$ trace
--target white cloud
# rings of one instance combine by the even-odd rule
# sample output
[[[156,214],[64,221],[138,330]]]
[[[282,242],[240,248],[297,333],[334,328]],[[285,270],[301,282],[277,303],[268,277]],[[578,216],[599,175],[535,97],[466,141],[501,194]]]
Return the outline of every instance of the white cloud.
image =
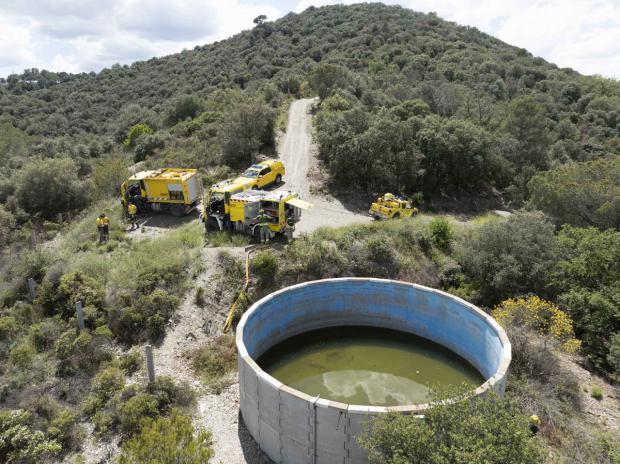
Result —
[[[148,38],[180,41],[181,40],[195,40],[213,34],[215,27],[214,17],[217,10],[216,6],[202,0],[191,0],[183,2],[172,2],[157,0],[142,0],[140,1],[128,1],[119,13],[118,23],[121,29],[136,32],[140,35]]]
[[[620,78],[620,0],[501,0],[387,0],[386,3],[398,4],[417,11],[426,12],[434,11],[442,18],[464,25],[474,26],[483,31],[513,45],[525,48],[536,56],[540,56],[562,67],[570,67],[584,74],[597,74]],[[294,11],[300,12],[312,5],[317,6],[340,3],[357,3],[350,0],[300,0]]]
[[[23,63],[31,62],[36,58],[30,47],[31,38],[29,28],[25,25],[12,22],[5,18],[0,17],[0,62],[4,68],[14,69]]]
[[[252,21],[258,15],[265,14],[272,20],[283,15],[279,8],[252,0],[252,4],[246,4],[241,0],[105,0],[42,0],[26,2],[0,0],[0,77],[31,67],[73,72],[99,70],[118,62],[124,64],[156,56],[161,56],[225,38],[253,26]]]
[[[0,0],[0,77],[32,67],[63,71],[97,71],[116,62],[127,63],[153,56],[160,56],[225,38],[253,26],[252,18],[264,13],[272,21],[287,12],[292,0],[34,0],[26,1]],[[386,0],[419,11],[435,11],[443,18],[476,27],[509,43],[524,48],[562,67],[571,67],[585,74],[595,73],[620,78],[620,2],[616,0],[503,0]],[[318,6],[329,3],[355,3],[350,0],[300,0],[294,10],[299,13],[311,5]]]

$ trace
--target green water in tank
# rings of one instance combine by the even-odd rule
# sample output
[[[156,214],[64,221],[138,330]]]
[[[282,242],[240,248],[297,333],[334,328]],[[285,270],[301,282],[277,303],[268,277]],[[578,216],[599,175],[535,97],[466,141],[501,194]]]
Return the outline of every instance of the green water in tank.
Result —
[[[304,333],[286,340],[272,347],[258,359],[259,367],[283,383],[306,394],[344,403],[379,406],[392,406],[425,403],[429,398],[429,388],[436,386],[453,386],[465,384],[475,388],[484,382],[483,377],[470,363],[444,347],[426,339],[400,331],[371,327],[346,326],[323,329]]]

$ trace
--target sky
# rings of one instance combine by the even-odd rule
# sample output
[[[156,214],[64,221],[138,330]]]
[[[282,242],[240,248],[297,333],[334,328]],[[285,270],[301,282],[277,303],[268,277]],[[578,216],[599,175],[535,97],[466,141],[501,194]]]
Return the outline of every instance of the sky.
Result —
[[[262,13],[272,21],[292,11],[298,14],[308,7],[336,3],[357,3],[344,0],[35,0],[0,0],[0,78],[33,67],[55,71],[78,72],[98,71],[117,63],[126,64],[156,56],[161,56],[226,38],[253,26],[252,20]],[[473,26],[510,44],[521,47],[562,67],[570,67],[584,74],[597,74],[620,79],[620,0],[389,0],[384,3],[397,4],[417,11],[428,12],[433,11],[443,18],[464,25]]]

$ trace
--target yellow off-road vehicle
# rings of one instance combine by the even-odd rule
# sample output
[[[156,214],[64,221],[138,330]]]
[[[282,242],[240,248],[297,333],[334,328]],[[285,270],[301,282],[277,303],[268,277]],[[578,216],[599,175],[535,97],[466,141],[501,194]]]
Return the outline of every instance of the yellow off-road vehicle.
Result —
[[[280,184],[285,173],[284,164],[279,160],[269,159],[253,165],[249,168],[239,177],[233,180],[234,183],[241,184],[249,184],[250,188],[255,189],[260,189],[271,184]]]
[[[297,194],[287,190],[264,191],[249,190],[236,194],[230,197],[230,218],[231,230],[258,237],[259,232],[256,219],[262,209],[269,218],[268,224],[270,239],[285,232],[290,222],[297,223],[300,219],[302,210],[310,208],[311,204],[299,199]]]
[[[369,212],[375,219],[394,219],[413,216],[418,213],[418,209],[412,206],[410,201],[390,193],[386,193],[371,204]]]
[[[192,211],[201,199],[202,193],[202,185],[195,169],[167,168],[163,169],[139,172],[133,175],[121,185],[121,202],[126,209],[130,202],[137,206],[138,212],[159,211],[168,212],[175,216],[182,216]]]

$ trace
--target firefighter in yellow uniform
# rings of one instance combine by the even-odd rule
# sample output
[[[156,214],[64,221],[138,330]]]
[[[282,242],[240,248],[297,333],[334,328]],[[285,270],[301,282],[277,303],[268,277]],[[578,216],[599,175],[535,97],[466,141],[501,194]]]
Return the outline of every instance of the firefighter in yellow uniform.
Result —
[[[270,237],[269,222],[271,218],[265,211],[264,209],[260,209],[259,214],[255,219],[256,223],[255,227],[259,227],[259,231],[260,243],[264,244],[268,243]]]
[[[129,203],[128,208],[128,212],[129,220],[131,224],[131,230],[134,230],[134,228],[139,228],[139,226],[137,218],[137,206],[133,203]]]
[[[99,234],[99,243],[104,243],[108,241],[109,231],[109,218],[103,213],[97,218],[96,223]]]
[[[530,416],[530,427],[529,427],[532,434],[535,435],[539,432],[540,428],[539,427],[541,422],[539,416],[537,415],[534,415]]]

